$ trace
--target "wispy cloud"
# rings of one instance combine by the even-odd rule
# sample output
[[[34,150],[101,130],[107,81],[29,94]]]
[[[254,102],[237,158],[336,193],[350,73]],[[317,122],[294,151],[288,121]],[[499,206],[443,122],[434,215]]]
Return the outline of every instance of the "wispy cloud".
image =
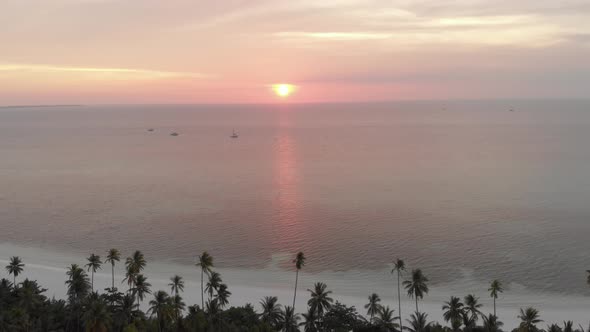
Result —
[[[371,40],[388,39],[393,35],[389,33],[371,32],[316,32],[294,31],[288,31],[286,32],[279,32],[272,34],[275,36],[281,38],[296,39],[307,38],[323,40],[334,40],[338,41],[357,40]]]
[[[108,78],[143,79],[157,79],[180,78],[191,78],[195,79],[212,77],[208,75],[200,73],[151,70],[128,68],[112,68],[59,66],[39,64],[0,64],[0,72],[42,73],[51,74],[51,73],[62,74],[81,74],[87,76],[99,78],[103,77]]]

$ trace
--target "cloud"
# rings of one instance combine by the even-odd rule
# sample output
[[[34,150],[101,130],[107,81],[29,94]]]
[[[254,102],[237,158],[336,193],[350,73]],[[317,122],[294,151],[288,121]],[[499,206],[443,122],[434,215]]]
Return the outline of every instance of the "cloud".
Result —
[[[371,32],[315,32],[293,31],[289,31],[285,32],[279,32],[272,34],[275,36],[280,38],[295,39],[304,39],[308,38],[322,40],[334,40],[338,41],[357,40],[374,40],[387,39],[392,37],[392,34],[387,33]]]
[[[165,71],[125,68],[114,68],[82,67],[59,66],[36,64],[0,64],[0,72],[24,73],[37,74],[79,74],[88,77],[116,79],[116,78],[133,79],[141,80],[146,79],[190,78],[194,79],[207,78],[211,76],[202,73]]]

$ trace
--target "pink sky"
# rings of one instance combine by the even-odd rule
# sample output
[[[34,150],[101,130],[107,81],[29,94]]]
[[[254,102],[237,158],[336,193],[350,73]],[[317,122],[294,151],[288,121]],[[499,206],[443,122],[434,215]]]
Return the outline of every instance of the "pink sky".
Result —
[[[48,103],[198,103],[353,101],[404,99],[501,98],[587,98],[590,72],[590,2],[541,0],[499,1],[467,0],[442,1],[376,0],[273,1],[117,0],[4,0],[0,5],[0,105]],[[269,86],[275,83],[290,83],[298,86],[297,92],[284,101],[276,97]]]

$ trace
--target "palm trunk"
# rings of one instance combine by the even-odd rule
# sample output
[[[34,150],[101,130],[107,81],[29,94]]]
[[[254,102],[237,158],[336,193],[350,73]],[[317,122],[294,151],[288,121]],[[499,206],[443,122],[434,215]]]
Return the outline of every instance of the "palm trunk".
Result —
[[[401,300],[400,281],[400,272],[398,268],[398,304],[399,312],[398,310],[399,315],[400,327],[400,331],[403,331],[402,315],[401,308]]]
[[[495,296],[493,300],[494,310],[494,317],[496,317],[497,319],[496,312],[496,300]]]
[[[297,291],[298,277],[298,271],[299,271],[297,268],[296,273],[295,287],[294,291],[293,306],[293,312],[295,315],[295,309],[296,295]]]
[[[13,286],[16,290],[17,287],[16,280],[16,275],[13,275]]]
[[[415,296],[416,304],[416,312],[418,313],[419,312],[418,305],[418,298],[419,297]]]
[[[91,278],[91,289],[93,293],[93,285],[94,275],[94,271],[92,271]]]
[[[114,292],[114,262],[112,265],[112,288]]]
[[[204,295],[203,282],[203,276],[204,272],[202,268],[201,275],[201,291],[202,307],[203,311],[204,309],[204,297],[203,293]]]

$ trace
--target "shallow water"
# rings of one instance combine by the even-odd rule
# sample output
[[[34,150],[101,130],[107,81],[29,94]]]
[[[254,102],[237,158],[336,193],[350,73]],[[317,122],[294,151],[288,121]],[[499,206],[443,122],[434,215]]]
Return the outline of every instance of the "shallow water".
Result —
[[[309,258],[305,268],[309,274],[334,273],[345,281],[372,278],[381,284],[391,277],[383,272],[395,257],[403,257],[411,267],[421,267],[434,285],[450,285],[468,272],[470,279],[483,285],[495,277],[535,292],[557,292],[563,294],[590,294],[584,278],[590,252],[587,240],[590,229],[590,179],[587,166],[590,162],[590,101],[521,101],[473,102],[420,102],[371,104],[176,106],[167,105],[0,109],[0,242],[84,254],[117,246],[125,252],[141,248],[150,259],[188,265],[203,249],[212,252],[219,267],[245,269],[267,268],[274,261],[287,272],[290,255],[302,249]],[[233,127],[241,137],[229,139]]]

